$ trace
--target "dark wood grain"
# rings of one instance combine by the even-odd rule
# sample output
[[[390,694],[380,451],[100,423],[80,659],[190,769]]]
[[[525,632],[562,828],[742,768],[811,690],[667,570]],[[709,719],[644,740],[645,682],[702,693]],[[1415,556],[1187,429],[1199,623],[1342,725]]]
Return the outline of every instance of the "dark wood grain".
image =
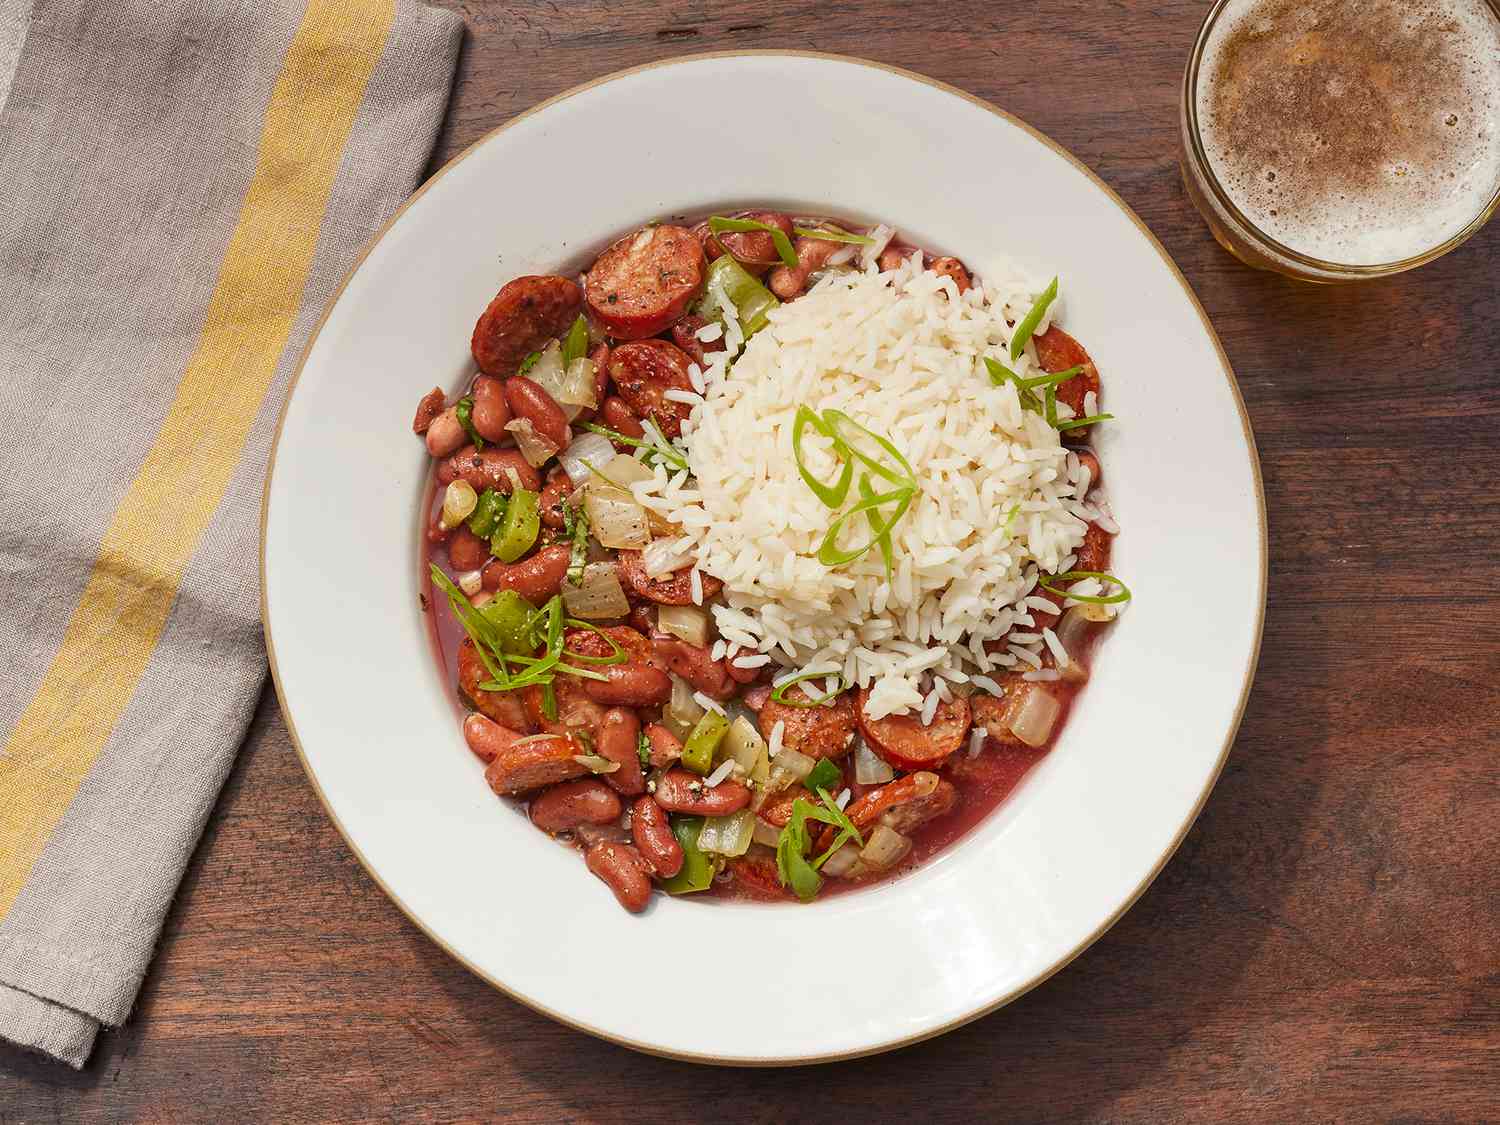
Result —
[[[964,1120],[1469,1121],[1500,1118],[1500,500],[1495,465],[1500,453],[1500,222],[1454,254],[1416,273],[1353,288],[1311,289],[1241,267],[1213,244],[1177,179],[1177,82],[1205,3],[1053,0],[1049,4],[598,0],[573,4],[453,0],[472,30],[439,160],[517,112],[578,82],[630,65],[710,48],[791,47],[846,52],[915,68],[1007,107],[1073,150],[1118,191],[1165,243],[1201,297],[1236,368],[1260,443],[1272,532],[1269,607],[1259,676],[1233,756],[1202,817],[1162,876],[1121,922],[1065,972],[1002,1011],[936,1040],[881,1057],[800,1071],[732,1071],[654,1060],[564,1029],[494,992],[429,943],[374,887],[326,820],[300,770],[269,692],[174,909],[134,1020],[108,1036],[83,1074],[0,1049],[0,1121],[521,1120]]]

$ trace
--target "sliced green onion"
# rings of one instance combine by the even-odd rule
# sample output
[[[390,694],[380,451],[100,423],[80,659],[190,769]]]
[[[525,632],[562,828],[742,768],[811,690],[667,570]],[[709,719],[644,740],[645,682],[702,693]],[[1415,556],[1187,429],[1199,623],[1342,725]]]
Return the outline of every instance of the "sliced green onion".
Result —
[[[1026,385],[1025,381],[1014,371],[990,357],[982,357],[990,378],[994,386],[1004,386],[1007,381],[1015,385],[1019,401],[1022,408],[1039,414],[1043,412],[1043,405]]]
[[[1059,430],[1069,430],[1084,427],[1089,425],[1114,419],[1113,414],[1104,413],[1062,422],[1056,425]]]
[[[472,419],[472,414],[474,403],[473,397],[466,395],[455,404],[455,415],[477,450],[482,450],[484,446],[484,440],[473,426]]]
[[[1020,380],[1021,384],[1028,389],[1046,385],[1056,386],[1082,373],[1083,369],[1082,365],[1078,365],[1058,372],[1045,374]]]
[[[524,358],[518,367],[516,375],[526,375],[541,359],[542,353],[539,351],[531,353]]]
[[[535,543],[540,530],[539,507],[539,493],[524,489],[516,489],[510,494],[504,517],[491,538],[491,552],[506,563],[513,563],[522,557]]]
[[[564,369],[573,361],[587,355],[589,336],[587,320],[583,314],[578,314],[562,344],[560,358]]]
[[[836,519],[825,535],[817,555],[819,562],[828,567],[844,565],[861,557],[877,544],[880,537],[902,518],[910,506],[916,491],[912,486],[870,497],[853,506]],[[871,511],[894,501],[897,506],[896,512],[889,520],[872,530],[872,538],[862,546],[841,551],[837,546],[837,538],[847,521],[860,513]]]
[[[1076,570],[1050,576],[1039,577],[1038,585],[1051,592],[1079,602],[1100,605],[1120,604],[1131,600],[1131,592],[1119,578],[1104,572]],[[1068,589],[1055,586],[1055,582],[1078,580],[1093,578],[1119,586],[1119,592],[1106,596],[1073,594]]]
[[[1004,522],[1002,530],[1009,532],[1020,512],[1020,504],[1017,503],[1013,505]]]
[[[686,471],[689,467],[685,454],[673,447],[665,447],[643,439],[638,439],[604,426],[594,423],[583,423],[584,429],[630,447],[647,450],[647,461],[654,455],[676,470]]]
[[[803,780],[803,785],[811,791],[823,790],[842,780],[842,774],[836,765],[826,757],[818,760],[812,771]]]
[[[833,691],[817,699],[812,699],[804,688],[801,693],[802,700],[789,698],[786,693],[793,686],[811,679],[825,679],[832,673],[820,672],[808,672],[796,676],[780,683],[772,692],[770,698],[785,705],[804,709],[819,706],[830,701],[846,690],[848,686],[840,675],[839,686]]]
[[[815,866],[819,867],[848,839],[852,839],[863,848],[864,841],[858,829],[830,795],[825,787],[814,787],[824,806],[817,818],[840,829],[840,836],[821,858],[815,861]]]
[[[793,227],[793,233],[800,237],[856,245],[874,245],[874,239],[842,230],[832,224],[826,224],[822,227],[814,228]]]
[[[774,294],[749,273],[728,253],[712,261],[708,268],[704,294],[697,307],[698,315],[725,324],[728,316],[722,305],[726,301],[732,305],[743,335],[747,339],[767,324],[770,311],[781,304]]]
[[[872,536],[880,549],[888,582],[893,575],[894,563],[894,549],[889,526],[881,527],[876,516],[876,512],[874,508],[866,510],[866,518],[869,524]],[[874,499],[874,492],[869,480],[868,474],[860,474],[859,489],[861,500],[867,502]]]
[[[571,533],[570,560],[566,576],[569,583],[575,587],[581,587],[587,560],[587,547],[589,531],[589,523],[586,510],[580,509],[575,512],[569,505],[564,505],[565,524],[570,524],[567,530]]]
[[[550,722],[556,722],[558,718],[558,713],[555,690],[553,683],[549,682],[543,686],[541,699],[542,703],[541,709],[545,718]]]
[[[1029,341],[1058,292],[1058,277],[1055,276],[1028,312],[1018,324],[1010,342],[1009,355],[1013,361],[1019,358],[1025,345]]]
[[[506,503],[504,495],[492,489],[486,488],[479,496],[476,505],[467,522],[469,530],[481,538],[488,539],[494,532],[504,514]]]
[[[841,452],[843,445],[832,425],[819,418],[806,404],[798,406],[792,429],[792,442],[795,462],[803,480],[825,506],[835,510],[843,504],[847,496],[853,473],[853,462],[844,457],[842,471],[836,483],[830,485],[818,480],[804,462],[802,445],[805,429],[810,426],[833,443],[836,451]]]
[[[799,260],[787,235],[777,227],[758,221],[747,219],[732,219],[713,215],[707,222],[713,234],[760,232],[769,233],[777,253],[784,265],[795,270],[799,264]],[[720,245],[727,253],[731,253],[721,240]]]
[[[849,452],[878,474],[895,483],[903,483],[915,487],[915,473],[911,465],[890,440],[862,426],[842,411],[830,408],[823,411],[823,423],[832,429],[837,439],[842,442]],[[847,436],[839,432],[841,427],[847,427],[872,440],[899,463],[905,474],[898,474],[849,440]]]
[[[650,762],[650,757],[651,747],[649,739],[643,732],[638,735],[636,751],[642,769],[648,768]]]

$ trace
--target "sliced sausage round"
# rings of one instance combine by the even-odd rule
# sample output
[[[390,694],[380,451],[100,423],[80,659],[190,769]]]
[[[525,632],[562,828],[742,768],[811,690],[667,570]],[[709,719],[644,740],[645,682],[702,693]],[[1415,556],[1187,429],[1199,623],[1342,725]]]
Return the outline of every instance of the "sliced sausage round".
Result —
[[[585,277],[585,292],[589,308],[611,337],[624,341],[641,340],[660,333],[685,314],[703,286],[706,255],[694,233],[680,226],[665,225],[646,228],[622,238],[601,255]]]
[[[652,418],[667,438],[680,436],[682,423],[691,415],[691,405],[665,398],[667,390],[693,391],[688,372],[692,359],[673,343],[659,339],[647,339],[621,345],[611,350],[609,371],[619,395],[639,418]]]
[[[1056,386],[1055,393],[1058,402],[1064,403],[1073,409],[1075,416],[1082,417],[1085,413],[1085,396],[1091,391],[1097,396],[1101,389],[1099,373],[1087,352],[1079,342],[1054,324],[1046,332],[1032,337],[1039,362],[1045,372],[1056,373],[1077,366],[1082,368],[1080,374]],[[1081,427],[1064,431],[1065,436],[1072,440],[1082,440],[1092,427]]]
[[[931,724],[924,726],[918,714],[893,715],[871,720],[864,712],[869,690],[861,688],[855,701],[857,726],[872,750],[893,767],[902,770],[918,770],[936,767],[963,744],[971,725],[971,714],[968,701],[960,697],[938,704]]]
[[[702,241],[707,259],[714,260],[726,251],[751,274],[759,277],[772,267],[781,263],[772,235],[765,231],[737,232],[714,235],[705,221],[693,229]],[[752,220],[777,228],[791,240],[793,234],[793,225],[790,218],[783,213],[764,211],[752,211],[735,214],[733,218]]]
[[[690,568],[685,568],[655,579],[646,573],[640,551],[621,549],[617,556],[617,574],[627,587],[640,596],[661,605],[682,606],[693,604]],[[722,590],[722,581],[706,573],[699,572],[704,602],[708,601]]]
[[[762,736],[768,739],[777,722],[783,723],[782,746],[814,758],[841,758],[850,752],[856,724],[852,694],[846,691],[827,706],[799,707],[780,702],[768,697],[759,710],[758,723]],[[799,683],[785,694],[806,699],[821,698],[821,690],[808,695]]]
[[[473,358],[485,374],[502,377],[512,375],[526,356],[567,331],[582,307],[583,295],[576,283],[569,279],[556,276],[525,276],[511,281],[502,288],[477,321],[471,343]]]
[[[575,758],[584,753],[583,747],[570,736],[550,735],[519,741],[501,749],[484,773],[486,780],[497,795],[510,796],[529,792],[585,775],[590,771]]]
[[[582,731],[595,741],[606,710],[590,698],[583,686],[584,681],[574,676],[559,673],[552,683],[557,718],[553,719],[547,716],[545,704],[545,692],[542,686],[534,684],[522,689],[521,693],[528,716],[534,727],[548,733],[565,734],[574,731]]]

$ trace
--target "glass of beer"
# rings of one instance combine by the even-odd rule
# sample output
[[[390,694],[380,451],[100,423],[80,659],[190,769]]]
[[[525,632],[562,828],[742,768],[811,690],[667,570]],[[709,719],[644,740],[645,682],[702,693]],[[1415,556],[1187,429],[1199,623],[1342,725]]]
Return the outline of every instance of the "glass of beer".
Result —
[[[1335,282],[1382,276],[1422,265],[1453,249],[1475,233],[1500,205],[1500,0],[1217,0],[1205,19],[1186,70],[1181,104],[1182,166],[1186,190],[1222,245],[1247,264],[1309,281]]]

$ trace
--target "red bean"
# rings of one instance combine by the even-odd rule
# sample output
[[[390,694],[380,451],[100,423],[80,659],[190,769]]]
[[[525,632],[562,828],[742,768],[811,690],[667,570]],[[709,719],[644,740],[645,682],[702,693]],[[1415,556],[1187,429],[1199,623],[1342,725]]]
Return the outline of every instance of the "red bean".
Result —
[[[605,713],[600,725],[596,746],[598,755],[620,766],[616,771],[603,775],[603,780],[618,792],[628,796],[638,795],[644,791],[645,784],[639,754],[640,721],[635,712],[626,708],[613,708]]]
[[[447,457],[463,446],[468,439],[465,431],[457,416],[456,407],[448,407],[435,417],[427,427],[425,440],[428,453],[435,458]]]
[[[512,416],[510,408],[506,401],[504,385],[501,380],[485,375],[481,375],[475,379],[471,393],[473,400],[471,423],[480,436],[488,441],[497,443],[507,441],[511,436],[505,428]]]
[[[478,452],[469,444],[438,464],[437,477],[438,483],[447,484],[456,479],[465,479],[478,493],[489,487],[508,496],[513,490],[512,471],[520,482],[522,488],[537,492],[541,483],[540,475],[515,448],[498,448],[489,446]]]
[[[588,847],[584,857],[589,870],[608,885],[621,905],[632,913],[640,912],[648,904],[651,894],[650,869],[641,854],[631,845],[607,840],[601,840]]]
[[[686,680],[696,690],[716,699],[728,699],[736,693],[738,684],[729,676],[724,660],[713,660],[709,650],[674,638],[657,638],[653,643],[657,657],[675,674]]]
[[[560,592],[569,565],[571,550],[568,544],[554,544],[542,548],[529,557],[513,564],[507,564],[497,559],[485,566],[482,575],[483,588],[491,591],[512,590],[537,607]]]
[[[750,804],[750,792],[743,784],[727,780],[712,788],[705,786],[701,777],[678,767],[670,770],[658,780],[655,796],[657,802],[666,810],[704,816],[722,816],[736,812]]]
[[[595,779],[580,779],[557,784],[531,800],[528,812],[530,818],[537,827],[549,832],[569,831],[584,823],[600,825],[615,821],[621,815],[622,805],[618,797],[608,786]]]
[[[487,764],[493,762],[499,753],[524,736],[520,733],[476,713],[471,713],[464,719],[463,732],[466,742],[477,757]]]
[[[447,546],[449,560],[452,567],[459,572],[475,571],[482,567],[491,555],[488,541],[478,536],[465,525],[461,525],[455,528]]]
[[[596,669],[606,676],[605,680],[587,680],[585,688],[591,698],[602,704],[613,706],[643,707],[664,704],[671,696],[672,685],[670,677],[664,670],[652,664],[625,663],[607,666]]]
[[[684,852],[672,831],[668,818],[658,803],[651,796],[643,796],[633,806],[631,822],[632,836],[637,849],[657,877],[670,878],[681,870],[684,860]]]
[[[672,765],[680,759],[683,749],[683,743],[670,730],[658,723],[647,724],[645,732],[650,748],[649,760],[652,767],[661,768]]]
[[[536,432],[560,450],[566,448],[572,439],[567,416],[548,392],[538,384],[525,377],[512,377],[505,382],[505,398],[514,416],[530,421]]]

